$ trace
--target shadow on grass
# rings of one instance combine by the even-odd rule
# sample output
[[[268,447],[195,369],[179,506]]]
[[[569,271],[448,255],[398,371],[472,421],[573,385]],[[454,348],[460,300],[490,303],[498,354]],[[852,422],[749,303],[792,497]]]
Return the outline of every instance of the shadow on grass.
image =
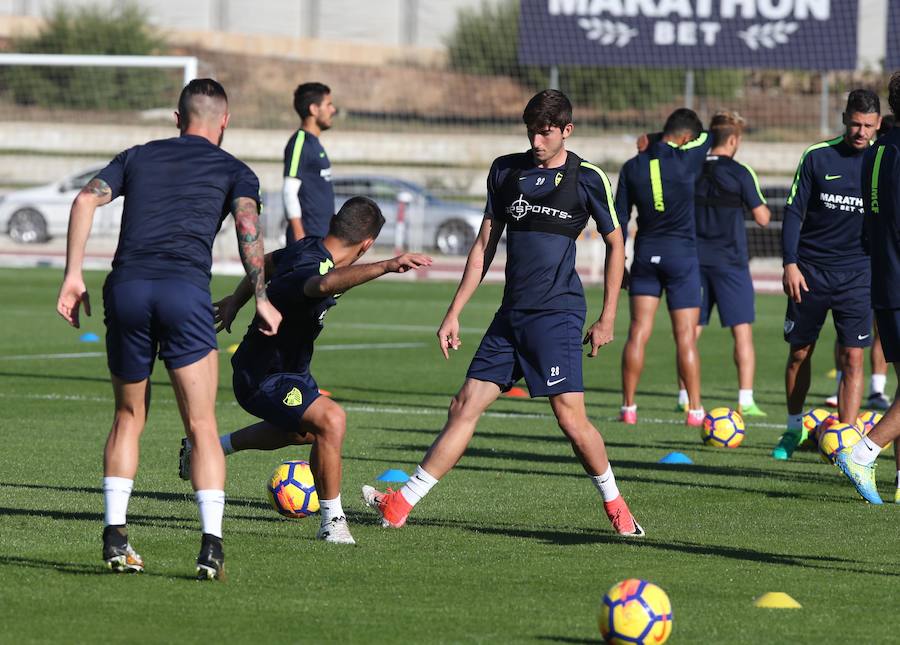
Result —
[[[528,528],[509,525],[495,526],[448,520],[413,519],[410,525],[460,529],[475,533],[531,540],[549,545],[562,546],[608,544],[626,545],[633,548],[704,557],[717,557],[726,559],[826,571],[874,575],[895,578],[900,576],[900,572],[861,568],[870,563],[852,559],[816,554],[804,554],[797,552],[786,554],[724,545],[702,544],[683,541],[664,541],[645,538],[625,538],[606,531],[602,533],[591,529],[575,530]]]
[[[130,575],[113,573],[101,565],[94,565],[79,563],[63,562],[15,556],[0,555],[0,565],[15,566],[27,568],[44,569],[74,575],[108,576],[113,575]],[[184,574],[164,574],[145,571],[139,574],[130,574],[137,576],[146,576],[163,578],[173,580],[183,580],[196,582],[195,576]]]
[[[560,643],[581,644],[599,644],[604,642],[599,639],[589,639],[568,637],[545,635],[541,636],[535,636],[536,640]]]
[[[0,482],[0,487],[30,489],[44,491],[48,490],[101,495],[103,491],[98,487],[72,486],[60,486],[44,484],[32,484],[21,482]],[[159,501],[166,501],[189,502],[194,500],[193,492],[178,493],[155,491],[142,491],[138,490],[131,493],[131,498],[149,499]],[[227,496],[227,504],[267,510],[271,509],[270,505],[255,499]]]
[[[654,462],[617,459],[611,461],[617,469],[641,471],[694,474],[700,476],[718,476],[753,479],[782,480],[793,483],[804,483],[821,484],[825,478],[815,473],[746,467],[731,465],[718,466],[699,464],[661,464]],[[544,464],[574,464],[576,460],[573,454],[549,454],[510,450],[502,450],[487,448],[469,447],[465,453],[466,457],[508,460]],[[423,453],[427,446],[412,444],[383,444],[383,446],[398,450]],[[503,467],[491,470],[509,470]]]

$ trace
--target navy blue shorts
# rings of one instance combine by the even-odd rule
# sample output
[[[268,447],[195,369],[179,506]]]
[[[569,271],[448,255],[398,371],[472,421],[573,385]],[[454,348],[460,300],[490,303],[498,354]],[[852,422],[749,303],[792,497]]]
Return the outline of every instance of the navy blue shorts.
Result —
[[[854,271],[824,270],[802,263],[797,263],[810,291],[801,293],[801,303],[795,303],[792,299],[788,299],[784,328],[784,339],[793,346],[809,345],[817,340],[829,309],[831,310],[839,345],[846,347],[869,347],[872,343],[872,314],[870,294],[871,272],[869,268]]]
[[[701,307],[701,288],[699,262],[696,255],[685,256],[663,255],[640,255],[635,257],[630,270],[630,283],[629,292],[631,296],[648,296],[661,297],[663,291],[665,291],[668,310]]]
[[[900,309],[877,309],[874,312],[876,322],[886,361],[890,363],[896,363],[900,362]]]
[[[498,311],[486,332],[467,372],[467,377],[496,384],[506,391],[524,376],[531,397],[549,396],[570,392],[583,392],[582,361],[582,344],[585,313],[577,311]]]
[[[240,373],[236,371],[233,377],[233,388],[236,399],[243,409],[252,415],[264,420],[288,432],[299,432],[302,418],[309,406],[320,396],[317,384],[311,374],[282,373],[270,375],[255,387],[246,384]]]
[[[702,294],[700,317],[700,324],[704,326],[709,324],[712,308],[715,304],[722,327],[731,327],[741,324],[752,324],[755,319],[754,292],[751,274],[748,266],[724,266],[700,266]]]
[[[104,285],[103,293],[105,318],[107,359],[110,372],[124,381],[135,382],[148,378],[151,374],[158,353],[168,369],[177,369],[199,361],[217,348],[210,291],[184,280],[160,279],[156,280],[131,280]]]

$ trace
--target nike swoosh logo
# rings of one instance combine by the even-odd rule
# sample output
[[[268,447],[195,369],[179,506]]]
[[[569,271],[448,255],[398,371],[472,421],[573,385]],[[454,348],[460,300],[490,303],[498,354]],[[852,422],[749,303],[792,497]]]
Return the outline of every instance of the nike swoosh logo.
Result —
[[[519,181],[521,181],[527,179],[527,177],[519,177]]]
[[[866,335],[859,335],[857,336],[858,340],[864,340],[868,338],[869,336],[869,334],[864,334]]]
[[[551,387],[566,380],[567,377],[563,377],[563,378],[555,380],[552,381],[548,379],[546,382],[547,387]]]
[[[825,174],[825,180],[828,181],[841,178],[843,176],[841,175],[829,175]]]

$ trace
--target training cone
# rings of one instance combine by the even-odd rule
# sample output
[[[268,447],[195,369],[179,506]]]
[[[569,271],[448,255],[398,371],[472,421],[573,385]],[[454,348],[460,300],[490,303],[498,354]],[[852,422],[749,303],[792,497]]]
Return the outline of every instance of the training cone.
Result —
[[[100,341],[99,337],[96,333],[90,332],[86,332],[80,336],[79,341],[87,343],[96,343]]]
[[[526,390],[522,388],[518,387],[511,387],[508,391],[504,393],[505,396],[513,398],[526,398],[529,396]]]
[[[667,464],[693,464],[693,462],[688,456],[683,453],[675,451],[677,452],[671,452],[660,459],[658,463]]]
[[[228,346],[227,351],[230,354],[234,354],[237,350],[239,346],[237,343]]]
[[[802,608],[802,606],[788,594],[783,592],[767,592],[755,600],[754,606],[764,608]]]
[[[376,478],[379,481],[394,483],[403,483],[409,480],[409,476],[402,470],[398,469],[388,469]]]

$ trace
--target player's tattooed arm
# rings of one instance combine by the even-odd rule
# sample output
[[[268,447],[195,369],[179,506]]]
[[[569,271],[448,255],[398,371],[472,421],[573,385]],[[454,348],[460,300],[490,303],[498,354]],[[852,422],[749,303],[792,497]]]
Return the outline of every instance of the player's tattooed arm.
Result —
[[[265,259],[259,217],[258,206],[255,200],[245,197],[240,197],[233,201],[232,211],[234,215],[240,256],[251,287],[258,301],[267,299],[265,291]]]
[[[246,197],[236,198],[232,205],[238,239],[239,251],[249,284],[255,296],[258,329],[265,335],[273,335],[277,333],[282,316],[269,301],[266,292],[265,270],[266,262],[259,219],[258,205],[256,200]]]
[[[90,200],[96,207],[108,203],[112,200],[112,190],[108,184],[102,178],[95,177],[82,188],[79,194],[78,198],[84,201]]]

